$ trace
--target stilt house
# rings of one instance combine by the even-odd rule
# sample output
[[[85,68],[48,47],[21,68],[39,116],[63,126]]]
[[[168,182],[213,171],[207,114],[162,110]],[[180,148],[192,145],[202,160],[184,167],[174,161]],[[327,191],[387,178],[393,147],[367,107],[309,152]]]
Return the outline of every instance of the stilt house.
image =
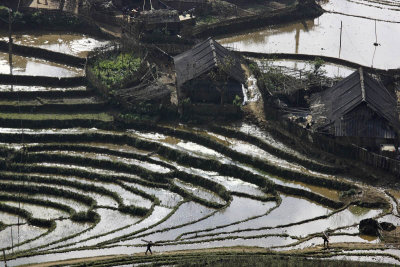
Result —
[[[211,38],[208,39],[194,46],[192,49],[174,57],[178,95],[180,100],[188,98],[194,103],[213,103],[217,104],[224,103],[231,104],[237,95],[243,99],[242,85],[247,81],[239,59],[235,54],[224,47]],[[215,75],[216,72],[220,75]]]

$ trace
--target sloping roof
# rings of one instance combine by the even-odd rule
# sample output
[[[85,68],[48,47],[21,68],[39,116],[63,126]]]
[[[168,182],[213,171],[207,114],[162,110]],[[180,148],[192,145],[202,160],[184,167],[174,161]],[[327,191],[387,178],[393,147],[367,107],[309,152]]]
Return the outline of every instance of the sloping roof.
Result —
[[[361,68],[356,71],[323,93],[320,100],[323,105],[324,103],[324,114],[328,120],[332,122],[339,119],[362,103],[366,103],[369,108],[370,108],[380,116],[385,119],[395,128],[400,128],[400,125],[397,112],[397,101],[388,91],[385,87],[374,79]]]
[[[228,58],[234,59],[234,63],[228,71],[231,77],[241,83],[245,83],[245,75],[240,63],[240,60],[230,51],[211,38],[208,39],[196,45],[191,49],[181,54],[174,57],[174,61],[178,86],[180,86],[186,82],[195,78],[209,71],[221,63],[225,63]]]

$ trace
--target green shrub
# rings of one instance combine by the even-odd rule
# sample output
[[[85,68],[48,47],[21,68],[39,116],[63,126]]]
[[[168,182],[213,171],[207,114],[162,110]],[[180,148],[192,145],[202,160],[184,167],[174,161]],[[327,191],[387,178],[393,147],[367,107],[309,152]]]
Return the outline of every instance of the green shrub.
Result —
[[[99,78],[103,85],[105,85],[109,89],[111,94],[112,94],[114,90],[123,88],[138,79],[137,74],[142,62],[140,58],[136,56],[132,53],[118,53],[112,54],[105,58],[101,58],[94,62],[94,64],[92,68],[95,75]]]

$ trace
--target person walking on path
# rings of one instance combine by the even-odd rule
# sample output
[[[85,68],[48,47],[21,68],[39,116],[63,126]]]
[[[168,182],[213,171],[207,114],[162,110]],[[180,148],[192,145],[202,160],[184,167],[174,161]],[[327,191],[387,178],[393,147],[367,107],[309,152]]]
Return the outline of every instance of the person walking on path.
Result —
[[[329,249],[329,238],[328,233],[327,231],[323,231],[323,233],[322,237],[324,241],[324,249]],[[326,243],[326,248],[325,246]]]
[[[152,254],[151,247],[152,247],[154,243],[151,241],[147,241],[142,239],[142,241],[147,242],[147,248],[145,254],[146,256],[148,251],[149,253],[150,251],[151,256]]]

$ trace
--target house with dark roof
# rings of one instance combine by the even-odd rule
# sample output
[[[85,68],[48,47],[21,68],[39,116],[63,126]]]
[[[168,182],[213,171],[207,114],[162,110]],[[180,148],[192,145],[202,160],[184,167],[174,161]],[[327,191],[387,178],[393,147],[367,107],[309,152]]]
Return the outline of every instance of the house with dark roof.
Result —
[[[399,117],[397,110],[397,102],[394,96],[379,82],[373,78],[361,68],[352,74],[318,96],[314,98],[311,107],[313,119],[316,123],[313,127],[318,131],[324,132],[339,137],[347,138],[353,141],[357,140],[361,143],[371,146],[377,145],[380,143],[396,142],[400,128]]]
[[[239,58],[235,54],[224,47],[211,38],[210,38],[196,45],[191,49],[174,57],[175,70],[176,74],[176,81],[178,96],[179,100],[189,98],[192,103],[200,103],[231,104],[237,95],[243,99],[242,85],[247,80]]]

